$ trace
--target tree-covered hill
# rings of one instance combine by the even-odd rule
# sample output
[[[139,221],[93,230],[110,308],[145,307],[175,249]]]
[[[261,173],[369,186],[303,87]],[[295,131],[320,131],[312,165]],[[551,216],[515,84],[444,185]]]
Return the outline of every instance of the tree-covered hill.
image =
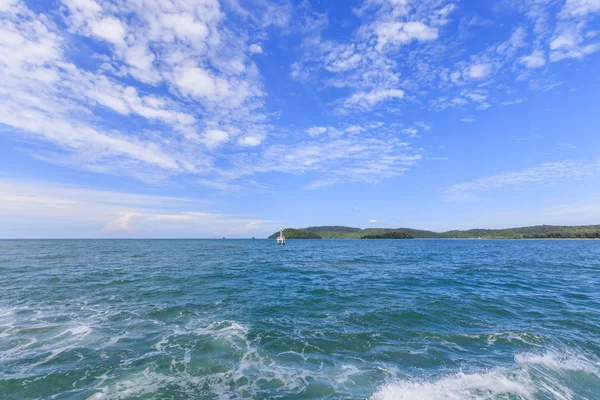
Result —
[[[532,238],[600,238],[600,225],[576,226],[562,226],[541,225],[537,226],[492,230],[488,229],[476,229],[461,231],[455,230],[442,233],[442,237],[447,238],[504,238],[509,239]]]
[[[361,238],[367,235],[379,235],[392,232],[404,232],[416,238],[433,238],[440,237],[440,234],[430,231],[405,228],[399,228],[395,229],[391,228],[370,228],[364,229],[341,226],[312,226],[314,227],[302,228],[301,230],[314,233],[324,238]]]
[[[414,239],[414,237],[409,234],[405,232],[399,231],[391,231],[393,232],[389,232],[380,234],[373,234],[362,236],[361,239]]]
[[[316,234],[302,230],[287,228],[283,232],[286,239],[322,239],[322,237]],[[269,235],[269,239],[275,239],[279,236],[279,232],[276,232],[270,236]]]
[[[361,236],[362,229],[358,228],[354,228],[342,226],[314,226],[312,227],[302,228],[302,230],[316,234],[324,238],[357,238]]]
[[[315,226],[299,229],[288,229],[284,230],[286,237],[291,239],[298,238],[308,239],[327,238],[337,238],[342,239],[361,238],[367,236],[378,236],[395,233],[404,233],[415,238],[466,238],[506,239],[563,238],[581,238],[600,239],[600,225],[570,226],[540,225],[536,226],[502,229],[485,229],[455,230],[439,233],[430,231],[405,228],[369,228],[365,229],[342,226]],[[277,237],[279,233],[277,232],[268,238],[272,239]]]

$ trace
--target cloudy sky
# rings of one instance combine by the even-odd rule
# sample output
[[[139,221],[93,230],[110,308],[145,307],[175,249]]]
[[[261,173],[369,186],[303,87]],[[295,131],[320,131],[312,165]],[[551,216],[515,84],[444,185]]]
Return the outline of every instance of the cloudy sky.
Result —
[[[362,1],[222,0],[46,0],[42,1],[0,0],[0,237],[261,237],[281,226],[331,225],[409,227],[437,230],[541,224],[600,224],[600,0],[366,0]]]

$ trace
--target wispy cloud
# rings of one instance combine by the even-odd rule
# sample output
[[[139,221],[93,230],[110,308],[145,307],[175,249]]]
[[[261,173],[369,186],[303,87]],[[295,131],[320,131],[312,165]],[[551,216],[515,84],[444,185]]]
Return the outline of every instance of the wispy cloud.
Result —
[[[563,143],[559,144],[560,147],[568,149],[574,149],[578,148],[578,146],[570,143]]]
[[[445,194],[448,199],[453,200],[464,200],[476,198],[481,195],[494,190],[521,188],[571,179],[580,179],[600,176],[600,162],[592,163],[588,164],[574,161],[562,161],[542,164],[515,172],[508,172],[453,185],[445,189]]]
[[[361,182],[366,183],[378,183],[387,178],[400,175],[410,167],[416,164],[422,157],[422,150],[413,147],[396,137],[394,128],[376,125],[372,127],[361,127],[365,130],[359,135],[348,133],[344,136],[338,136],[339,129],[332,137],[326,134],[331,128],[314,130],[319,136],[314,139],[286,145],[280,144],[268,146],[260,153],[231,155],[229,168],[216,170],[221,177],[228,180],[234,180],[264,172],[275,172],[299,175],[310,175],[316,173],[318,177],[305,187],[316,188],[341,183]]]
[[[253,234],[257,235],[275,229],[276,221],[226,214],[210,211],[199,211],[214,208],[212,204],[188,198],[159,196],[102,190],[97,190],[74,186],[35,181],[0,180],[0,215],[4,226],[0,230],[0,237],[6,237],[6,228],[12,227],[11,236],[64,237],[215,237],[225,236],[246,237]],[[30,230],[31,226],[37,226],[36,230]]]
[[[596,37],[596,32],[588,27],[590,21],[593,16],[600,13],[600,3],[595,0],[567,0],[558,14],[558,23],[555,31],[550,43],[550,60],[554,62],[570,58],[580,59],[588,55],[600,50],[600,42]]]
[[[527,98],[517,98],[519,99],[510,100],[502,102],[503,107],[504,106],[507,106],[514,105],[526,102],[527,100]]]

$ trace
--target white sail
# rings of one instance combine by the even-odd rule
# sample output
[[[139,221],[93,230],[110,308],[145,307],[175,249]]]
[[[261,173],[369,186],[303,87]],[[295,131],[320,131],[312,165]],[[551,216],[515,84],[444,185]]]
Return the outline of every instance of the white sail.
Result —
[[[283,232],[284,227],[280,227],[280,234],[278,238],[277,239],[277,244],[280,245],[285,245],[285,238]]]

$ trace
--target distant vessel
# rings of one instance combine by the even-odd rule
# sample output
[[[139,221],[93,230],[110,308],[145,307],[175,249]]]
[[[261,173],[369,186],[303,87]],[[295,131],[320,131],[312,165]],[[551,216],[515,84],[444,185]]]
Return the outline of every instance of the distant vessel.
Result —
[[[285,238],[283,234],[283,227],[280,227],[280,234],[278,238],[277,239],[277,245],[285,245]]]

